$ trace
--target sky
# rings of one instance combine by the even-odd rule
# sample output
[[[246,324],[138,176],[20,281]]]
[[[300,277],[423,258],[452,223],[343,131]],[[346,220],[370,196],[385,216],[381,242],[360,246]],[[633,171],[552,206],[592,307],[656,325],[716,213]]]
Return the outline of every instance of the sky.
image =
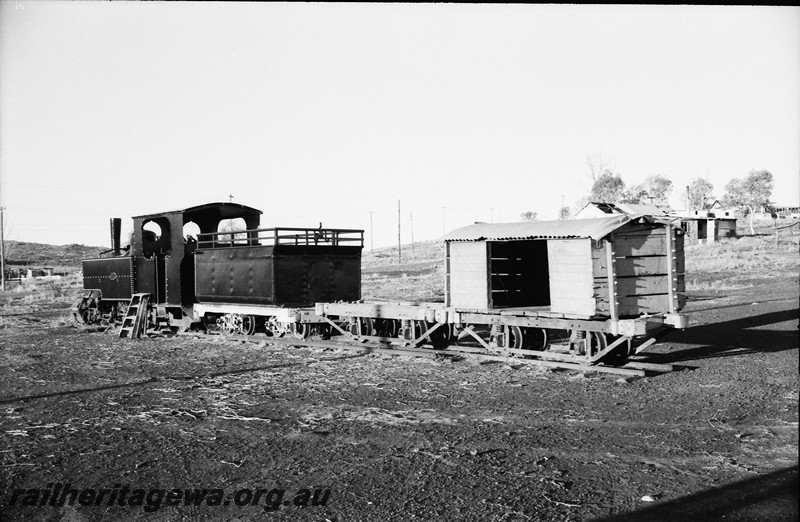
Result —
[[[4,1],[0,5],[0,203],[5,209],[5,239],[56,244],[109,245],[108,218],[123,217],[123,238],[131,228],[131,216],[178,209],[215,201],[233,201],[263,210],[261,226],[318,226],[365,229],[367,248],[397,245],[399,202],[401,242],[437,239],[445,232],[474,222],[519,222],[521,212],[536,211],[540,219],[556,219],[561,205],[572,206],[592,187],[588,158],[600,158],[630,185],[657,173],[673,180],[672,206],[683,209],[685,186],[699,176],[711,181],[719,198],[730,180],[764,168],[775,176],[774,202],[784,205],[800,205],[800,9],[794,7],[506,5],[486,4],[132,3]]]

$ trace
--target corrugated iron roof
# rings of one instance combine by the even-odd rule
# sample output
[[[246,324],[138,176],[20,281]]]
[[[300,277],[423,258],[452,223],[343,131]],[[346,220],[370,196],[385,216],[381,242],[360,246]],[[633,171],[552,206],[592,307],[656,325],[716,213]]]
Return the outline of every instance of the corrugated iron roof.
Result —
[[[643,215],[662,216],[666,216],[667,214],[663,209],[651,204],[643,204],[619,203],[615,205],[621,210],[631,215]]]
[[[542,221],[507,223],[478,223],[457,229],[447,234],[442,238],[446,241],[480,241],[491,240],[496,241],[511,240],[585,238],[600,239],[620,228],[637,217],[624,214],[618,214],[607,217],[592,219],[579,219],[552,221]]]

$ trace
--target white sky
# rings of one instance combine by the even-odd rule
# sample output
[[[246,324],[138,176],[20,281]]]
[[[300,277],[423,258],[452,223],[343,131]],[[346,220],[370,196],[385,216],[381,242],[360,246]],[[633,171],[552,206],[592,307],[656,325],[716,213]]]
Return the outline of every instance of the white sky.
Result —
[[[261,226],[324,226],[366,229],[368,246],[372,211],[375,247],[397,243],[397,200],[402,200],[403,243],[410,241],[411,212],[415,240],[435,239],[447,230],[477,221],[518,221],[521,211],[534,210],[543,218],[555,219],[562,200],[571,206],[592,186],[586,157],[602,153],[630,185],[656,173],[674,180],[672,206],[682,208],[684,187],[698,175],[708,178],[721,198],[726,182],[756,169],[768,169],[775,177],[774,201],[791,206],[800,203],[800,9],[775,7],[243,3],[87,3],[3,2],[0,6],[0,204],[6,207],[7,240],[108,245],[108,217],[121,217],[129,230],[131,216],[232,199],[264,210]]]

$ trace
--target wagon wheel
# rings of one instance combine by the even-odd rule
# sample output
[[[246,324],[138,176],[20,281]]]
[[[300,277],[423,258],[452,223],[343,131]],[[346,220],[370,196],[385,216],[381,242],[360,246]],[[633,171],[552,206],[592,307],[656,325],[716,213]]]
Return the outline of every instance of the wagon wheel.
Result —
[[[518,326],[508,326],[507,329],[507,334],[506,347],[513,349],[522,349],[524,344],[523,329]]]
[[[620,364],[624,364],[629,356],[635,354],[635,350],[630,342],[622,342],[624,343],[605,355],[602,359],[603,363]],[[598,334],[604,336],[607,344],[610,344],[619,339],[619,336],[615,336],[603,334]]]
[[[246,315],[242,317],[242,329],[244,334],[249,335],[253,335],[256,330],[256,318],[251,315]]]
[[[375,336],[375,321],[371,318],[356,318],[356,335],[361,336]]]
[[[283,337],[286,333],[282,325],[281,325],[276,321],[272,320],[267,322],[267,327],[268,331],[275,337]]]
[[[298,339],[305,340],[310,336],[312,328],[309,324],[303,323],[295,323],[293,330],[293,336]]]
[[[317,336],[318,334],[322,340],[327,340],[331,338],[332,331],[332,327],[327,324],[321,324],[316,327]]]
[[[421,320],[415,320],[411,321],[413,330],[413,339],[418,339],[427,329],[426,322]],[[417,345],[424,343],[426,339],[421,339]]]
[[[586,338],[587,348],[586,352],[587,358],[593,357],[607,348],[607,340],[605,334],[601,332],[586,332]]]
[[[452,331],[449,324],[443,324],[420,340],[418,345],[426,342],[431,344],[434,349],[445,349],[452,342]],[[413,331],[414,339],[418,338],[424,333],[433,327],[435,323],[421,320],[413,321]]]
[[[548,344],[548,340],[547,331],[542,328],[525,328],[524,331],[525,348],[528,349],[538,351],[546,351]]]
[[[450,324],[441,324],[438,328],[430,333],[427,337],[427,339],[435,349],[444,349],[448,347],[452,338],[452,332]],[[427,323],[426,329],[432,327],[434,323]]]
[[[378,336],[388,338],[393,338],[397,337],[399,328],[397,321],[390,319],[378,319],[375,326],[376,330]]]

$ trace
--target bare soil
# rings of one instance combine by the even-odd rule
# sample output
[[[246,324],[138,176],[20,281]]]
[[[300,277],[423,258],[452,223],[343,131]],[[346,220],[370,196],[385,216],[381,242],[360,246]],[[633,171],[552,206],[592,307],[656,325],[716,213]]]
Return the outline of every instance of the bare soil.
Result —
[[[109,334],[81,332],[64,324],[65,304],[6,301],[0,319],[0,519],[5,520],[349,520],[798,520],[798,277],[795,269],[726,287],[689,292],[690,329],[670,334],[648,350],[656,361],[676,364],[678,372],[635,380],[516,365],[386,356],[353,350],[288,347],[265,339],[246,344],[214,336],[185,335],[128,341]],[[25,506],[19,491],[56,483],[70,483],[73,488],[223,488],[229,502],[236,489],[286,489],[286,500],[303,488],[331,489],[325,506],[281,505],[273,512],[263,506],[164,506],[149,512],[142,506],[95,505]],[[408,283],[428,268],[421,264]]]

